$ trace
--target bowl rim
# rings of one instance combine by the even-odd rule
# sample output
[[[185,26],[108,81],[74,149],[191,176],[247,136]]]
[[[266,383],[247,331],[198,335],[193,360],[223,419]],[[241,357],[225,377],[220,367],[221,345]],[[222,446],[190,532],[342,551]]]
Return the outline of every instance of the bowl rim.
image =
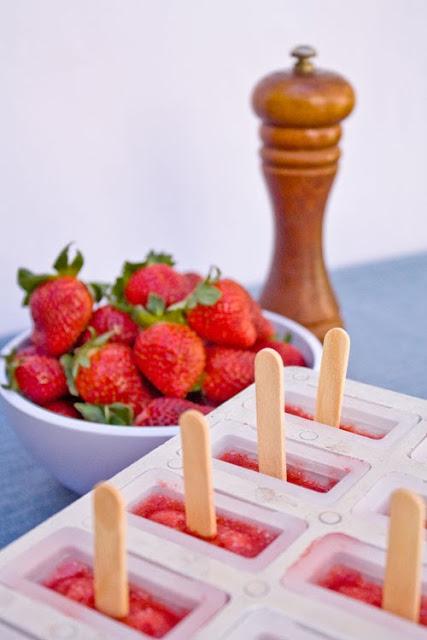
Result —
[[[125,436],[138,438],[143,437],[150,438],[154,437],[167,438],[176,435],[178,431],[178,425],[166,426],[149,426],[145,427],[110,425],[105,425],[65,416],[49,411],[25,398],[15,391],[5,389],[2,385],[7,382],[5,362],[3,358],[0,363],[0,395],[4,401],[19,411],[40,421],[47,422],[60,427],[69,428],[79,432],[94,433],[116,437]],[[322,348],[319,340],[308,330],[298,323],[279,314],[263,309],[263,314],[272,321],[278,323],[286,321],[287,328],[299,335],[307,344],[311,352],[313,360],[312,368],[316,370],[319,368]],[[1,357],[6,355],[31,336],[31,328],[19,333],[6,343],[0,351]]]

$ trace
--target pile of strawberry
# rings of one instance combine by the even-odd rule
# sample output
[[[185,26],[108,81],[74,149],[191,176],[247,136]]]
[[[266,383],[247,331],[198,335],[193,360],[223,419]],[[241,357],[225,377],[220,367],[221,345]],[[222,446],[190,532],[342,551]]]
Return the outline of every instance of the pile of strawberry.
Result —
[[[181,273],[176,270],[171,256],[150,252],[142,263],[125,263],[121,274],[113,285],[83,282],[78,276],[84,260],[80,252],[70,261],[68,245],[59,255],[53,266],[55,273],[36,275],[26,269],[18,269],[18,283],[26,292],[24,303],[29,305],[33,323],[31,342],[6,357],[9,387],[48,410],[67,416],[106,424],[146,426],[177,424],[179,416],[185,409],[196,408],[206,413],[253,382],[255,353],[265,347],[277,349],[286,365],[306,365],[301,354],[290,342],[274,340],[274,328],[262,314],[259,305],[241,285],[232,280],[222,278],[218,269],[212,269],[205,279],[195,273]]]

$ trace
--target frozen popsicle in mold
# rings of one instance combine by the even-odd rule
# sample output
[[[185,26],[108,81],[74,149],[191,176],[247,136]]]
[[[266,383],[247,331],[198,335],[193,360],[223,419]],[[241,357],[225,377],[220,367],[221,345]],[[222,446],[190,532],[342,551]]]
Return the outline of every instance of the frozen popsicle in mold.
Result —
[[[339,428],[344,431],[375,440],[381,440],[387,433],[383,430],[371,431],[364,427],[359,425],[340,422]],[[302,407],[290,404],[285,404],[285,412],[289,414],[303,418],[307,420],[314,421],[315,419],[314,415],[310,413]]]
[[[247,558],[253,558],[257,556],[278,537],[280,533],[257,524],[243,521],[227,514],[217,513],[215,508],[212,475],[210,432],[206,418],[198,411],[188,411],[181,416],[180,420],[184,473],[184,500],[160,492],[152,493],[131,508],[133,514],[183,533],[202,539],[213,545]]]
[[[427,626],[427,597],[426,588],[422,589],[422,529],[425,517],[425,505],[415,493],[402,489],[393,494],[387,553],[343,534],[331,534],[314,542],[298,561],[290,568],[283,581],[286,586],[304,591],[307,595],[316,594],[319,588],[372,606],[397,616],[401,619]]]
[[[278,537],[280,532],[219,513],[216,516],[216,523],[217,533],[212,537],[206,539],[187,527],[185,515],[185,506],[183,501],[163,494],[158,493],[150,496],[134,507],[132,512],[136,515],[186,534],[203,539],[211,544],[246,558],[253,558],[257,556]]]
[[[326,493],[333,489],[338,483],[341,477],[332,477],[325,474],[313,472],[304,469],[302,465],[303,461],[300,459],[299,463],[292,464],[288,455],[287,472],[287,482],[320,493]],[[219,460],[247,469],[254,471],[259,472],[258,460],[256,455],[240,451],[236,449],[230,449],[225,451],[218,456]]]
[[[105,615],[96,609],[94,583],[93,542],[92,535],[80,529],[66,528],[58,530],[28,549],[0,571],[0,580],[20,593],[49,607],[72,619],[77,620],[101,632],[99,637],[112,638],[116,640],[136,640],[144,638],[164,638],[168,640],[187,640],[225,605],[228,597],[224,592],[196,580],[192,580],[139,557],[128,556],[129,610],[125,617],[118,619]],[[51,636],[49,631],[51,624],[47,619],[46,638]]]
[[[131,586],[129,590],[129,611],[124,617],[120,618],[120,622],[141,632],[153,638],[162,638],[182,620],[190,612],[185,609],[173,610],[142,588]],[[95,610],[94,575],[91,567],[81,562],[70,558],[61,562],[54,570],[42,583],[46,587],[63,596],[90,608]]]

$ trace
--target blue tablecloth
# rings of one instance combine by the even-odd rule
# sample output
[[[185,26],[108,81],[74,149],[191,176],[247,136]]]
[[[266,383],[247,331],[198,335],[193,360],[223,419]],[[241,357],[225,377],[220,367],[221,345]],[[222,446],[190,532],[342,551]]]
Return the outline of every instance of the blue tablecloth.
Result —
[[[352,340],[352,347],[349,377],[427,399],[427,253],[358,267],[335,270],[332,277]],[[7,424],[0,406],[0,546],[5,545],[70,503],[78,497],[74,493],[64,488],[31,459],[22,448]]]

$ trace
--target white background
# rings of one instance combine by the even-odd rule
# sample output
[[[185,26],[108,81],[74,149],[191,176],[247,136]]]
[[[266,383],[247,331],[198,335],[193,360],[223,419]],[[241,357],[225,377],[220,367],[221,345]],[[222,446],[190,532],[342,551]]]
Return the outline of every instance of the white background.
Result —
[[[113,277],[124,259],[140,259],[150,247],[172,251],[183,267],[205,269],[213,262],[244,282],[261,282],[267,269],[272,234],[271,215],[257,160],[257,122],[248,103],[251,89],[262,75],[290,64],[288,53],[294,44],[309,43],[319,49],[319,65],[342,72],[356,86],[358,107],[345,124],[341,169],[329,205],[326,248],[329,265],[337,266],[427,249],[426,143],[427,139],[427,2],[421,0],[103,0],[0,0],[0,130],[1,300],[0,333],[27,325],[26,313],[19,308],[20,296],[14,281],[18,264],[45,271],[62,245],[74,239],[88,258],[85,276],[93,278]]]

